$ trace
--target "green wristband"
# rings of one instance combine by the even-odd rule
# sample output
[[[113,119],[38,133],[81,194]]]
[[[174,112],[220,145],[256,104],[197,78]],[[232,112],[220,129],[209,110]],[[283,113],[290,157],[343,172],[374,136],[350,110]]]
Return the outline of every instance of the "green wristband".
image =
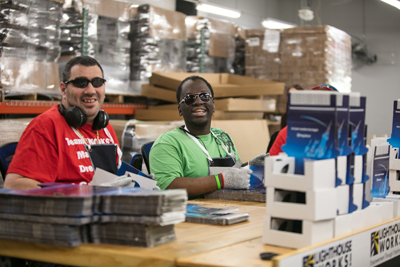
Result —
[[[221,188],[220,182],[218,174],[215,174],[216,181],[218,190],[222,189]]]

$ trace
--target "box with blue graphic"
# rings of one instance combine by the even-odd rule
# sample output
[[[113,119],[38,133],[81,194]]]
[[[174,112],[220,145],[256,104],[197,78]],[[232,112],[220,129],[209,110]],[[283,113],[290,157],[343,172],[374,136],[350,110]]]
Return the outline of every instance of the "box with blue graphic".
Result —
[[[400,192],[400,165],[399,152],[399,148],[392,147],[390,148],[389,169],[389,185],[391,190],[395,192]]]
[[[295,174],[304,174],[304,159],[327,159],[337,157],[340,153],[338,147],[337,98],[336,94],[319,91],[297,91],[289,94],[288,104],[287,135],[287,140],[282,149],[288,156],[292,156],[296,158],[296,163]]]
[[[396,100],[395,102],[394,100],[393,113],[392,129],[391,138],[387,140],[391,146],[394,147],[400,148],[400,101],[398,100]]]
[[[378,145],[374,147],[374,152],[372,164],[372,188],[371,192],[374,198],[384,197],[388,194],[390,190],[389,181],[389,169],[390,149],[390,145],[386,142]]]
[[[349,120],[350,130],[351,146],[355,155],[363,155],[367,153],[369,149],[365,145],[365,129],[366,131],[365,122],[366,102],[366,98],[361,96],[357,94],[350,94],[350,122]]]

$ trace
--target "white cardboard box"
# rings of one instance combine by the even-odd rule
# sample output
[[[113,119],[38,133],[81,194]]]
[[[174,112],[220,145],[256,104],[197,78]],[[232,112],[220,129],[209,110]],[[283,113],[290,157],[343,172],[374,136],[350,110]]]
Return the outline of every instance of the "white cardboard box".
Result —
[[[353,201],[353,202],[357,207],[356,211],[357,210],[361,210],[362,208],[364,193],[364,184],[360,183],[354,183],[351,187],[350,185],[350,190],[352,190],[352,194],[353,198],[352,200],[350,198],[350,201]]]
[[[343,235],[350,234],[352,231],[352,214],[343,214],[335,217],[334,222],[334,237],[338,237]]]
[[[340,215],[346,214],[350,211],[349,210],[350,192],[349,185],[343,184],[345,185],[338,185],[340,186],[336,187],[337,209],[337,214]]]
[[[264,217],[264,222],[263,243],[266,244],[291,248],[297,249],[305,247],[319,243],[333,238],[334,219],[328,220],[318,221],[318,222],[306,220],[301,221],[302,226],[301,229],[301,233],[279,230],[279,226],[281,226],[283,222],[290,222],[283,218],[271,217],[271,215],[266,214]]]
[[[335,189],[335,168],[336,166],[335,159],[317,160],[305,160],[304,175],[291,174],[287,173],[280,173],[282,157],[280,156],[267,157],[265,161],[265,185],[266,187],[270,186],[283,189],[304,191],[322,189]]]
[[[397,179],[397,171],[400,171],[400,159],[398,159],[398,152],[399,154],[398,148],[395,148],[391,147],[390,149],[389,168],[389,182],[390,190],[392,191],[396,191],[396,192],[400,191],[400,180]]]
[[[336,163],[337,177],[342,180],[340,185],[344,185],[346,184],[347,168],[347,156],[338,156],[336,159]]]
[[[363,227],[369,227],[376,224],[381,223],[383,220],[383,211],[384,213],[382,206],[384,206],[379,204],[381,203],[371,203],[368,207],[363,210]]]
[[[400,195],[394,195],[390,194],[385,197],[387,198],[376,198],[374,197],[372,201],[375,202],[392,202],[393,204],[393,218],[399,217],[400,215]]]
[[[364,164],[363,166],[363,156],[361,155],[355,155],[354,158],[354,176],[355,180],[354,183],[362,183],[362,178]]]
[[[351,223],[352,223],[351,227],[351,231],[353,232],[358,231],[364,228],[364,221],[363,223],[364,217],[364,213],[365,209],[363,210],[357,210],[351,213]]]
[[[296,192],[305,193],[305,203],[283,202],[283,198],[289,199],[292,195],[293,191],[283,190],[269,186],[267,189],[267,214],[273,216],[296,220],[304,220],[317,221],[331,219],[335,218],[337,211],[337,204],[336,197],[337,193],[336,189],[314,190],[308,190],[303,192],[296,190]],[[294,198],[290,201],[296,201]]]

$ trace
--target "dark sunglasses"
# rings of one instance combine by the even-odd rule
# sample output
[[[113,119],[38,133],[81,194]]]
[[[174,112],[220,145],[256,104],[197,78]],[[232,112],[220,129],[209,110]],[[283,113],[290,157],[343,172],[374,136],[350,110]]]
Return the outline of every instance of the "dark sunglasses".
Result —
[[[82,88],[84,88],[88,86],[89,82],[96,88],[101,87],[106,81],[105,79],[101,78],[94,78],[91,80],[90,80],[86,78],[76,78],[76,79],[63,82],[67,85],[68,83],[72,83],[75,87]]]
[[[184,102],[187,104],[185,105],[191,105],[195,102],[197,95],[200,99],[200,100],[204,102],[205,103],[209,102],[209,100],[213,97],[208,93],[202,93],[198,94],[189,94],[182,99],[179,103],[178,105],[179,105]]]

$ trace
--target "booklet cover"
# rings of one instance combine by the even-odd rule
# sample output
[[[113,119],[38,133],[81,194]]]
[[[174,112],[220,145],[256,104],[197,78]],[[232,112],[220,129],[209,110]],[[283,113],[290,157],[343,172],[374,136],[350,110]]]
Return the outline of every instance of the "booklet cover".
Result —
[[[287,135],[287,142],[281,149],[289,156],[295,157],[295,174],[304,174],[304,159],[323,159],[334,158],[338,156],[340,152],[338,148],[337,113],[337,94],[319,91],[296,91],[289,94],[288,104]]]
[[[250,218],[248,213],[231,213],[238,209],[223,209],[202,207],[196,204],[188,204],[186,210],[186,222],[200,223],[204,224],[223,225],[229,225],[246,221]]]
[[[395,147],[400,148],[400,100],[395,100],[393,106],[393,114],[392,129],[391,138],[388,139],[389,144],[393,147]]]
[[[383,198],[388,194],[390,190],[389,181],[389,165],[390,145],[385,142],[375,146],[373,157],[372,170],[372,188],[371,192],[374,198]]]

